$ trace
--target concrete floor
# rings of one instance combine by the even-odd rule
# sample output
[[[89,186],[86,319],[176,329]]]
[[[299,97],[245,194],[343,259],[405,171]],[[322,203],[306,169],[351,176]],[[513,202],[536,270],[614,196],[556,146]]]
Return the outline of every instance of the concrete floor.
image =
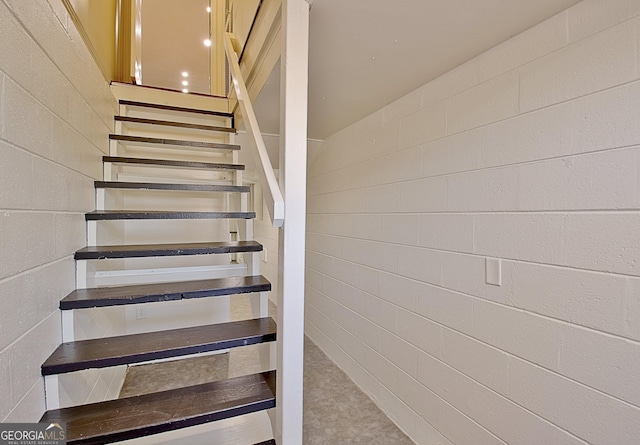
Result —
[[[349,378],[345,373],[341,370],[313,343],[305,337],[304,392],[304,411],[303,432],[305,445],[410,445],[414,444]]]
[[[304,364],[304,445],[413,445],[412,441],[393,424],[361,390],[314,344],[306,337]],[[124,397],[188,385],[225,379],[231,377],[262,371],[259,349],[262,345],[234,349],[227,353],[130,367],[120,395]],[[202,433],[201,441],[192,440],[188,443],[243,444],[247,445],[264,440],[265,419],[250,415],[239,424],[234,422],[232,430],[238,431],[241,436],[226,436],[224,432]],[[251,318],[250,306],[248,297],[236,296],[232,298],[232,319]],[[182,444],[187,443],[186,439],[160,436],[151,436],[143,443]],[[275,307],[270,304],[270,315],[275,318]],[[253,428],[250,424],[263,423],[263,428]],[[218,434],[212,443],[212,434]]]

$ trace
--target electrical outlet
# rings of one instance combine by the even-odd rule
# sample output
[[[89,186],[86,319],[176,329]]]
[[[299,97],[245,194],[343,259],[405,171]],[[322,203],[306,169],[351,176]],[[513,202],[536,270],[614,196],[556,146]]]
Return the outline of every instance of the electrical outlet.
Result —
[[[136,318],[137,320],[146,319],[147,317],[147,313],[145,308],[143,307],[139,307],[137,308],[136,309]]]

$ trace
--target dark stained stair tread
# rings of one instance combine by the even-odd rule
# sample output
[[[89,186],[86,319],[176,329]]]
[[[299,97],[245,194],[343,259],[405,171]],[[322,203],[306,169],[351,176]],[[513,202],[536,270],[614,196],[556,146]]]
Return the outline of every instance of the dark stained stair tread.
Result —
[[[106,162],[125,164],[169,167],[193,169],[214,170],[245,170],[245,166],[237,164],[209,163],[205,162],[184,161],[174,160],[157,159],[145,158],[121,157],[111,156],[103,156],[103,161]]]
[[[262,245],[254,241],[226,241],[222,242],[193,243],[171,244],[122,245],[96,246],[88,246],[75,252],[75,260],[82,260],[118,258],[132,258],[166,256],[202,255],[207,254],[218,254],[248,252],[256,252],[262,250]]]
[[[115,121],[119,122],[135,124],[165,126],[205,131],[218,132],[234,133],[237,131],[233,128],[198,124],[191,123],[162,120],[142,118],[127,116],[115,116]]]
[[[265,441],[254,445],[277,445],[275,439],[270,439],[272,440]]]
[[[192,191],[215,192],[228,192],[247,193],[251,190],[249,186],[236,186],[228,185],[206,184],[186,184],[164,183],[122,182],[108,181],[95,181],[95,188],[127,189],[154,190],[181,191]]]
[[[238,145],[220,143],[182,140],[158,138],[152,137],[134,136],[128,135],[110,134],[108,139],[123,142],[127,142],[141,144],[146,144],[165,145],[186,147],[210,149],[233,150],[240,150],[240,146]]]
[[[221,296],[249,293],[266,292],[271,290],[271,283],[262,276],[242,276],[238,277],[232,277],[176,282],[94,288],[73,290],[70,294],[60,301],[60,310],[66,310],[153,302],[172,301],[186,299]]]
[[[198,212],[176,211],[160,211],[138,210],[104,210],[90,212],[85,214],[86,221],[97,220],[130,220],[153,219],[251,219],[256,217],[255,212]]]
[[[58,347],[42,366],[42,375],[52,375],[88,369],[123,365],[213,351],[274,341],[276,337],[276,323],[270,318],[261,318],[233,322],[145,333],[64,343]]]
[[[125,100],[120,100],[119,103],[121,105],[157,109],[169,111],[174,111],[188,113],[201,114],[224,117],[229,118],[233,118],[233,113],[215,111],[182,107],[151,103],[135,101]]]
[[[264,373],[244,376],[226,380],[132,397],[49,411],[45,412],[40,422],[53,423],[67,423],[67,444],[72,445],[104,444],[178,429],[268,409],[275,407],[275,370]]]

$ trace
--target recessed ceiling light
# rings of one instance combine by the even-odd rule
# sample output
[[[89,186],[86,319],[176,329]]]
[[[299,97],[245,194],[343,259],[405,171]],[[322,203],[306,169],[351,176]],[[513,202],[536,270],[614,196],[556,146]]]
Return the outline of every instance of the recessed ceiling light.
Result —
[[[189,82],[185,80],[183,80],[182,83],[183,86],[185,86],[189,85]]]
[[[182,72],[182,77],[188,77],[189,75],[189,73],[185,71]]]
[[[209,14],[211,12],[211,8],[209,5],[206,9]]]
[[[205,39],[203,42],[205,46],[210,47],[212,43],[210,39]]]
[[[184,93],[188,93],[190,91],[186,88],[185,88],[181,91]]]

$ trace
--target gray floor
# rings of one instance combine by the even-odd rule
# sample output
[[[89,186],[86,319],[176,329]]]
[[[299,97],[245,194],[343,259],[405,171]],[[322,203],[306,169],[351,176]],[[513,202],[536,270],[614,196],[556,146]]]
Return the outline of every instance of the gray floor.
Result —
[[[359,444],[380,445],[414,445],[412,441],[386,417],[370,399],[314,344],[307,337],[305,341],[304,394],[304,445],[355,445]]]
[[[355,445],[359,444],[378,445],[413,445],[412,441],[395,426],[377,407],[313,342],[305,338],[304,383],[304,445]],[[259,351],[255,346],[234,349],[229,353],[130,367],[120,397],[129,396],[194,384],[225,379],[231,377],[260,371]],[[233,319],[250,318],[249,300],[240,296],[232,299]],[[270,304],[270,314],[275,309]]]

